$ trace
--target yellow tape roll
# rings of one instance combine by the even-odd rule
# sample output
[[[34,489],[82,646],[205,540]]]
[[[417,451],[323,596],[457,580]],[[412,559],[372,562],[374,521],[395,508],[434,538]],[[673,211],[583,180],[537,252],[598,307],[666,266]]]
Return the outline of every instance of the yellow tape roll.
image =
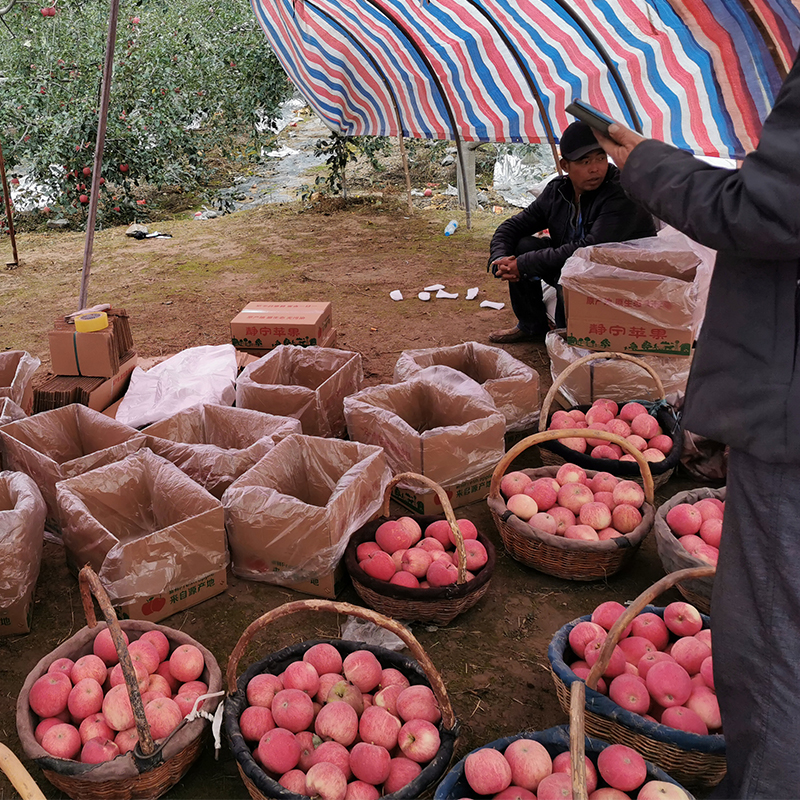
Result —
[[[106,312],[93,312],[80,315],[75,318],[75,328],[78,333],[90,332],[102,330],[108,327],[108,318]]]

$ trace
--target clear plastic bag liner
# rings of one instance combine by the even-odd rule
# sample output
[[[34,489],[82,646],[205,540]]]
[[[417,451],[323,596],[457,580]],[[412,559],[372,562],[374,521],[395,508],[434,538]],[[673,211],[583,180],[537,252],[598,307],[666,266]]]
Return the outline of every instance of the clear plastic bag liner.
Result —
[[[0,353],[0,399],[7,398],[24,409],[26,392],[34,374],[41,363],[40,359],[24,351],[17,350]]]
[[[397,652],[406,648],[404,641],[394,633],[370,621],[348,616],[346,621],[342,628],[341,636],[342,640],[360,642],[371,646],[380,647]]]
[[[607,398],[619,403],[645,399],[657,399],[658,391],[655,382],[646,370],[626,360],[604,357],[604,353],[596,352],[597,360],[588,362],[568,376],[559,390],[571,405],[591,404],[598,398]],[[652,367],[662,382],[667,402],[675,408],[679,405],[684,395],[693,357],[635,356]],[[594,351],[570,345],[565,340],[565,329],[548,332],[545,340],[553,382],[572,363]]]
[[[237,373],[236,350],[231,344],[202,346],[186,349],[145,371],[138,367],[133,370],[129,386],[117,410],[116,419],[124,424],[137,428],[162,420],[185,408],[204,403],[232,406],[235,399],[235,382]]]
[[[416,377],[401,383],[368,388],[345,399],[345,413],[350,439],[383,447],[393,473],[410,471],[422,474],[443,486],[449,486],[484,475],[491,471],[504,454],[505,418],[495,407],[492,397],[481,385],[460,371],[438,364],[421,370]]]
[[[161,593],[167,588],[187,584],[202,576],[225,568],[229,562],[221,503],[169,461],[144,448],[125,459],[59,483],[57,493],[63,541],[69,563],[77,569],[88,562],[98,575],[114,603],[119,604]]]
[[[329,574],[339,563],[351,535],[379,512],[391,475],[383,450],[374,446],[328,438],[291,435],[278,443],[254,466],[234,482],[222,496],[234,573],[242,578],[278,584],[290,584]]]
[[[672,228],[658,236],[619,243],[609,243],[580,248],[566,261],[561,272],[560,285],[605,305],[622,306],[625,312],[649,325],[673,327],[691,326],[696,335],[703,317],[708,286],[713,266],[706,255],[712,252],[698,245],[693,248],[689,239]]]
[[[39,487],[47,506],[49,525],[58,520],[55,483],[122,459],[146,445],[146,438],[129,426],[80,404],[72,404],[10,423],[0,428],[0,439],[6,468],[28,474]]]
[[[454,346],[416,350],[409,350],[402,352],[394,368],[394,382],[399,383],[417,376],[425,368],[436,365],[446,366],[462,372],[482,386],[490,396],[497,410],[505,416],[507,431],[519,431],[533,427],[539,419],[539,375],[534,369],[515,358],[502,349],[475,342],[465,342]]]
[[[361,354],[336,349],[312,346],[280,345],[257,361],[248,365],[236,381],[236,406],[242,408],[247,408],[281,416],[290,416],[300,420],[304,434],[314,436],[342,436],[345,431],[343,404],[344,397],[359,390],[364,382]]]
[[[7,397],[0,400],[0,426],[17,420],[26,418],[26,414],[22,408],[14,401]]]
[[[3,609],[7,608],[33,593],[39,574],[43,544],[43,532],[46,513],[46,506],[38,487],[30,477],[20,472],[2,471],[0,475],[0,617]]]
[[[301,423],[297,419],[234,407],[203,404],[179,412],[144,429],[142,433],[147,435],[149,448],[174,464],[218,499],[232,482],[258,461],[281,439],[294,433],[301,433]]]

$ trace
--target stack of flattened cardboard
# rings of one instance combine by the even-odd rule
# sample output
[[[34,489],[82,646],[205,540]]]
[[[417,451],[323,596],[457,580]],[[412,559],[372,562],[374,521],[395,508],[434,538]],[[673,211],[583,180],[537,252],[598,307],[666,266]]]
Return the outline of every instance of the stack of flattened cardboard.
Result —
[[[50,410],[74,403],[79,403],[99,411],[104,410],[123,394],[131,374],[137,363],[137,355],[133,348],[133,343],[128,315],[124,309],[108,309],[108,326],[101,330],[84,333],[77,332],[72,321],[58,318],[49,334],[52,371],[55,375],[43,383],[34,391],[33,413]]]

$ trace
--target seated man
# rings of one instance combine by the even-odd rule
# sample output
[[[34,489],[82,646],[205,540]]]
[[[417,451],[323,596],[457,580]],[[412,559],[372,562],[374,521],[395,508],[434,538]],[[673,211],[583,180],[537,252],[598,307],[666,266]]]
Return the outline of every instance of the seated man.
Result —
[[[611,165],[589,126],[578,120],[567,127],[560,140],[561,167],[565,174],[550,181],[537,199],[524,210],[503,222],[497,229],[491,240],[489,266],[496,277],[508,282],[511,306],[518,321],[515,327],[490,333],[489,340],[495,343],[511,343],[542,338],[550,330],[542,293],[542,280],[557,288],[558,298],[555,323],[558,328],[565,325],[563,302],[558,284],[562,267],[568,258],[580,247],[607,242],[616,242],[653,236],[657,233],[654,222],[650,214],[628,197],[620,186],[618,169]],[[547,229],[549,236],[535,236]]]

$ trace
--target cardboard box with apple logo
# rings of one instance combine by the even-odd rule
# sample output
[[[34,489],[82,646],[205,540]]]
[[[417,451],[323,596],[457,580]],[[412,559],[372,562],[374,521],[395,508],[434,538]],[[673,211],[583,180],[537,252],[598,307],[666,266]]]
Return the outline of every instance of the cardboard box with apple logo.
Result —
[[[169,461],[144,448],[122,460],[58,483],[56,487],[59,514],[67,562],[76,573],[84,564],[90,564],[100,578],[120,617],[157,622],[220,593],[227,588],[227,568],[229,560],[222,504]]]

